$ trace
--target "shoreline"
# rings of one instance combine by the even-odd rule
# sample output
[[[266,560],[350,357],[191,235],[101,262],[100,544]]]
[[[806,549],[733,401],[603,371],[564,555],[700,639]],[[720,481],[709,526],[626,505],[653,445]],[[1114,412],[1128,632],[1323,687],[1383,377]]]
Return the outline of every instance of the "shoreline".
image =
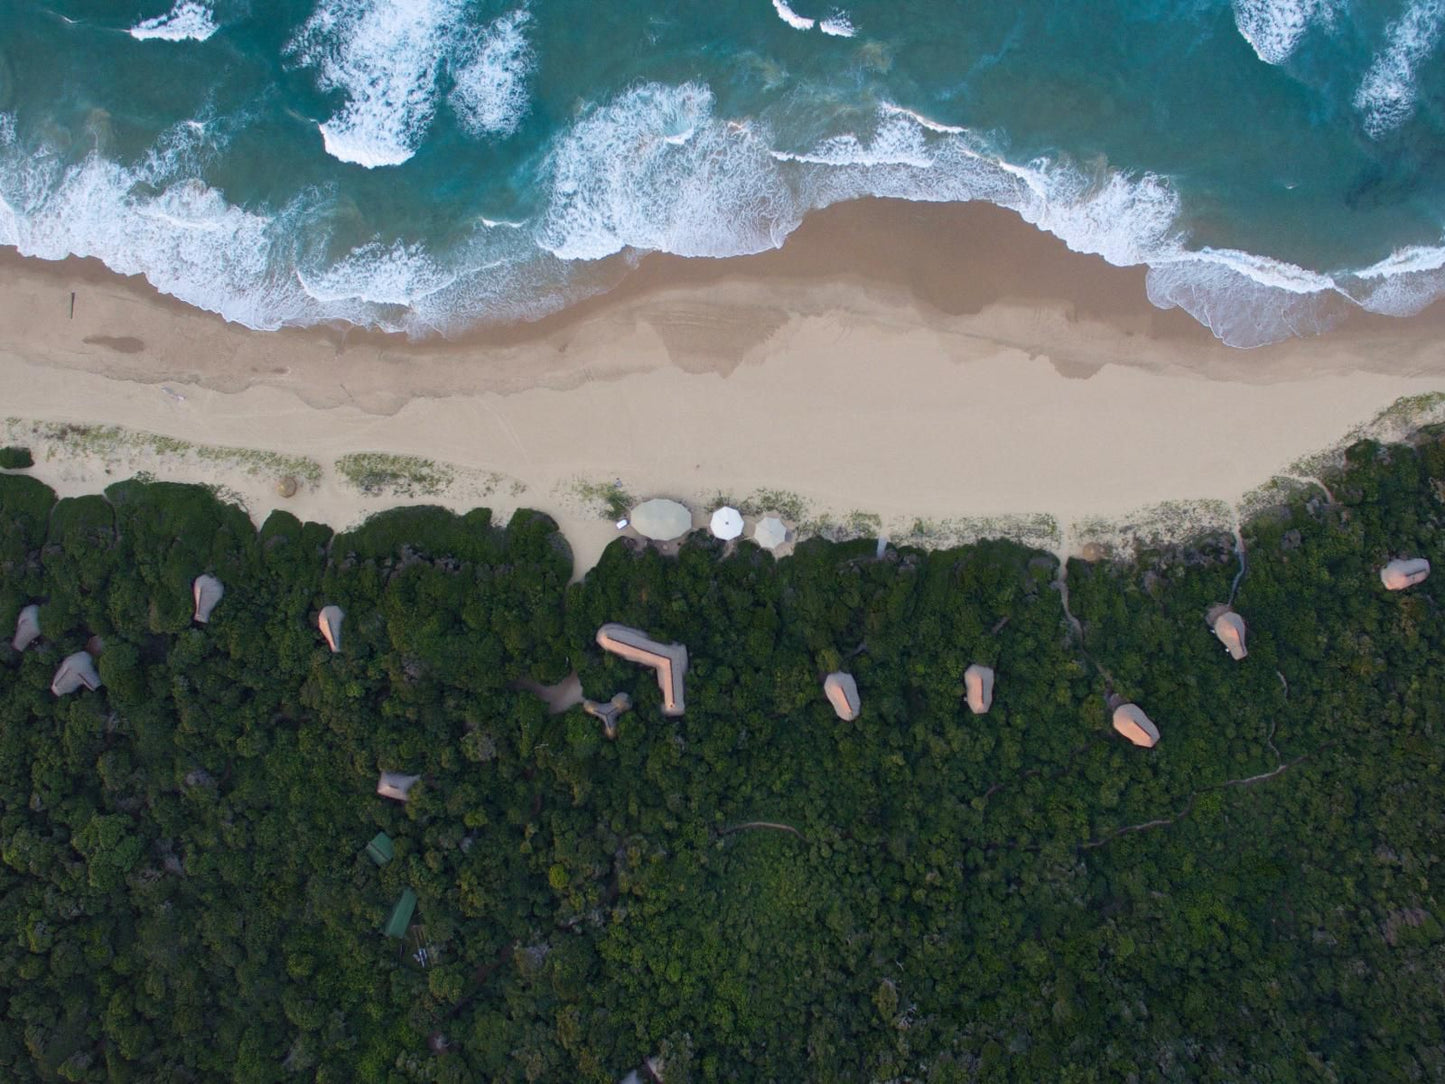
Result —
[[[134,451],[62,456],[37,463],[36,475],[63,493],[110,483],[125,469],[219,485],[241,496],[258,519],[273,505],[343,528],[398,502],[539,509],[555,517],[584,572],[617,532],[586,493],[616,482],[636,498],[666,494],[698,505],[721,495],[740,502],[763,494],[796,502],[810,520],[848,530],[955,541],[986,532],[1037,531],[1050,520],[1060,549],[1078,548],[1077,524],[1138,518],[1139,509],[1186,502],[1213,521],[1300,459],[1332,446],[1402,398],[1445,391],[1445,305],[1409,319],[1357,318],[1331,335],[1244,352],[1225,347],[1183,312],[1155,310],[1143,293],[1143,268],[1115,269],[988,205],[943,206],[871,201],[817,213],[779,251],[721,261],[649,257],[614,290],[532,325],[479,330],[453,342],[419,342],[354,329],[248,331],[79,259],[51,265],[6,253],[0,296],[0,367],[9,417],[41,422],[116,426],[188,442],[313,458],[322,472],[292,500],[222,459]],[[453,480],[436,494],[363,494],[336,473],[335,460],[360,451],[418,458],[447,466]]]
[[[88,256],[48,262],[0,247],[0,310],[6,317],[0,348],[148,383],[175,378],[231,391],[263,382],[293,389],[317,405],[356,400],[367,411],[387,414],[408,397],[571,387],[584,381],[648,367],[646,361],[601,366],[595,357],[568,357],[575,346],[652,327],[670,362],[688,371],[729,372],[786,319],[846,310],[891,323],[902,319],[940,334],[1050,356],[1067,376],[1084,376],[1103,364],[1185,369],[1210,378],[1266,383],[1320,370],[1445,375],[1445,351],[1433,348],[1445,334],[1445,298],[1412,317],[1385,317],[1350,306],[1331,333],[1248,350],[1227,347],[1183,310],[1160,310],[1147,301],[1144,266],[1118,267],[1077,251],[1009,211],[987,203],[936,204],[869,197],[813,212],[780,248],[753,255],[714,259],[648,253],[626,272],[619,257],[606,260],[614,286],[535,321],[479,325],[454,338],[417,338],[347,324],[256,331],[161,293],[139,275],[120,275]],[[343,391],[333,363],[341,357],[366,393]],[[113,323],[151,331],[163,319],[167,335],[116,334]],[[394,383],[389,393],[372,389],[370,379],[384,367]],[[209,357],[186,349],[203,339],[213,348]],[[711,320],[694,312],[699,303],[718,310]],[[402,382],[394,379],[400,362],[411,365]],[[449,382],[439,391],[430,385],[443,374]]]

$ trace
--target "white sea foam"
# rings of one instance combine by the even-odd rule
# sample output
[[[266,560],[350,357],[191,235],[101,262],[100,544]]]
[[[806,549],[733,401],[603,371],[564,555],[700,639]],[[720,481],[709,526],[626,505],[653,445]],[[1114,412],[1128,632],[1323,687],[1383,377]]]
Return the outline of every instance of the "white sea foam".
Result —
[[[849,38],[855,36],[856,31],[848,14],[841,10],[836,9],[829,17],[819,22],[819,29],[825,34],[833,36]]]
[[[396,242],[390,245],[373,242],[352,250],[342,257],[310,272],[298,269],[297,278],[309,296],[324,303],[357,301],[386,306],[411,306],[455,283],[457,272],[439,265],[430,253],[418,245]]]
[[[810,30],[817,24],[815,19],[799,16],[789,5],[785,0],[772,0],[773,5],[779,17],[792,28],[800,30]]]
[[[525,9],[520,9],[494,20],[472,40],[459,46],[452,73],[454,86],[447,99],[462,126],[473,135],[512,135],[529,108],[527,79],[533,69],[534,53],[524,31],[531,17]]]
[[[605,281],[579,282],[573,268],[536,249],[527,229],[478,229],[440,253],[413,242],[376,240],[349,248],[335,244],[327,219],[353,225],[354,216],[327,193],[305,192],[286,206],[270,211],[239,208],[196,177],[234,127],[231,117],[182,122],[166,132],[139,162],[125,167],[95,152],[72,164],[45,148],[22,143],[11,115],[0,113],[0,243],[37,258],[96,257],[121,274],[140,274],[161,291],[248,327],[265,330],[339,320],[412,334],[458,332],[479,318],[534,319],[605,285]]]
[[[1233,249],[1189,248],[1178,194],[1165,176],[1121,173],[1104,163],[1046,159],[1010,163],[970,130],[886,103],[872,122],[801,147],[778,147],[767,122],[722,119],[706,86],[644,84],[586,111],[554,144],[540,183],[550,188],[544,211],[529,222],[477,220],[472,233],[440,250],[406,238],[339,239],[330,229],[356,230],[357,218],[331,195],[312,194],[271,212],[238,208],[197,179],[228,125],[215,119],[177,124],[140,164],[125,169],[95,153],[75,165],[18,141],[12,120],[0,114],[0,242],[44,258],[94,255],[119,272],[143,274],[162,291],[250,326],[268,328],[338,319],[412,333],[456,330],[474,320],[539,317],[600,286],[608,266],[592,262],[621,251],[661,250],[691,256],[729,256],[777,247],[810,210],[865,196],[952,202],[983,200],[1011,209],[1071,247],[1121,265],[1148,265],[1147,295],[1158,307],[1182,307],[1231,346],[1250,347],[1325,329],[1353,306],[1395,315],[1413,312],[1445,293],[1445,243],[1401,250],[1367,268],[1326,274]]]
[[[1421,310],[1445,293],[1445,244],[1433,246],[1411,246],[1398,250],[1375,264],[1341,277],[1341,288],[1360,306],[1374,312],[1396,316],[1409,316]]]
[[[1234,12],[1236,27],[1261,60],[1272,65],[1282,64],[1291,56],[1305,35],[1314,25],[1332,25],[1340,0],[1234,0]]]
[[[1353,272],[1354,277],[1362,279],[1384,279],[1403,274],[1435,271],[1445,267],[1445,247],[1416,245],[1398,249],[1389,256],[1368,267]]]
[[[1161,308],[1181,307],[1227,344],[1241,348],[1259,347],[1289,337],[1322,333],[1334,324],[1347,308],[1332,278],[1288,263],[1239,251],[1206,248],[1194,251],[1178,249],[1153,255],[1145,281],[1149,301]]]
[[[925,170],[935,165],[936,153],[927,146],[923,129],[899,116],[883,119],[871,139],[864,141],[850,133],[828,138],[807,152],[770,151],[775,160],[818,165],[853,166],[901,165]]]
[[[402,164],[414,155],[435,112],[437,84],[447,47],[459,20],[463,0],[322,0],[286,49],[301,65],[315,67],[320,88],[345,92],[344,106],[320,126],[326,150],[333,157],[369,168]]]
[[[551,199],[536,233],[537,244],[564,260],[596,260],[626,248],[653,249],[693,256],[721,256],[760,251],[777,245],[798,221],[786,191],[782,189],[764,134],[750,126],[724,123],[712,117],[713,95],[697,83],[678,86],[646,84],[630,89],[609,104],[585,114],[555,147],[549,163]]]
[[[129,34],[137,40],[194,41],[205,41],[217,31],[218,26],[211,8],[200,0],[178,0],[170,11],[162,15],[141,21],[130,28]]]
[[[62,169],[56,161],[32,161],[30,169],[9,159],[0,179],[0,199],[8,209],[4,241],[27,255],[56,260],[72,255],[97,257],[120,274],[143,274],[157,288],[198,306],[256,326],[275,326],[296,310],[267,283],[269,255],[275,242],[269,219],[227,204],[221,194],[198,181],[179,180],[150,195],[148,179],[139,171],[126,169],[93,154],[81,163]]]
[[[1414,112],[1418,95],[1416,69],[1437,47],[1445,30],[1445,4],[1438,0],[1411,0],[1401,17],[1387,25],[1385,47],[1374,58],[1355,94],[1354,107],[1362,114],[1365,130],[1372,138],[1379,138],[1404,123]]]
[[[921,127],[933,132],[944,134],[965,134],[968,130],[961,126],[951,125],[933,120],[918,112],[887,102],[882,102],[879,107],[881,113],[885,116],[905,116]]]

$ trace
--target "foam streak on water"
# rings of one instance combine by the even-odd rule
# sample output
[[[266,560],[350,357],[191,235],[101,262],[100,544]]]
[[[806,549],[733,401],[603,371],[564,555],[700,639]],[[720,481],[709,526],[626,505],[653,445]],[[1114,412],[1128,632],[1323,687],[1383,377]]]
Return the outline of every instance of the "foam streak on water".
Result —
[[[1377,138],[1402,125],[1413,113],[1419,93],[1416,78],[1416,68],[1436,49],[1445,30],[1445,4],[1438,0],[1410,0],[1402,16],[1387,27],[1385,48],[1376,55],[1355,96],[1354,103],[1363,116],[1367,133]]]
[[[779,18],[792,28],[799,30],[810,30],[816,25],[816,20],[798,15],[789,5],[786,0],[772,0],[773,6]]]
[[[1332,25],[1339,0],[1234,0],[1235,21],[1240,33],[1249,43],[1261,61],[1273,65],[1283,64],[1293,53],[1306,33],[1318,24]]]
[[[300,64],[317,69],[317,82],[323,89],[343,91],[346,101],[340,110],[319,126],[328,153],[342,161],[369,167],[398,165],[410,159],[423,139],[436,108],[436,90],[447,41],[460,16],[461,0],[409,0],[403,4],[387,0],[323,0],[288,48]]]
[[[151,40],[180,41],[188,40],[205,41],[215,33],[218,27],[211,9],[199,0],[178,0],[173,8],[165,14],[138,22],[128,32],[134,38],[142,41]]]
[[[453,70],[454,85],[448,100],[463,127],[474,136],[488,134],[507,136],[513,134],[529,107],[526,82],[534,62],[534,55],[524,32],[531,17],[524,8],[497,19],[468,41],[457,46]]]

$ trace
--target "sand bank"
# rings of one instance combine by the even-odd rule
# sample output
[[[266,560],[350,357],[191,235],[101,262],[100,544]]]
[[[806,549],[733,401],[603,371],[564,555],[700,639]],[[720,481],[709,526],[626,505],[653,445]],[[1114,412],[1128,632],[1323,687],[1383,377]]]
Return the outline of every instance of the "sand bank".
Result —
[[[1405,321],[1359,318],[1331,336],[1242,353],[1219,345],[1184,313],[1157,311],[1144,299],[1142,273],[1076,254],[993,207],[935,207],[873,201],[818,214],[780,252],[720,262],[649,258],[614,291],[536,325],[480,331],[456,342],[413,343],[350,329],[253,333],[173,302],[82,260],[50,265],[9,256],[0,293],[0,378],[6,416],[51,422],[117,425],[204,445],[228,445],[310,458],[318,471],[290,501],[274,494],[274,468],[129,442],[44,441],[37,473],[66,493],[94,488],[134,470],[225,485],[259,517],[275,504],[342,526],[406,497],[392,489],[366,495],[334,468],[345,453],[375,450],[445,463],[446,483],[411,497],[460,506],[538,507],[557,516],[585,568],[615,534],[595,487],[617,481],[632,495],[666,494],[702,504],[717,495],[789,503],[806,518],[941,540],[1033,519],[1066,528],[1087,516],[1121,517],[1162,501],[1238,502],[1244,493],[1374,417],[1400,397],[1445,390],[1440,313]]]

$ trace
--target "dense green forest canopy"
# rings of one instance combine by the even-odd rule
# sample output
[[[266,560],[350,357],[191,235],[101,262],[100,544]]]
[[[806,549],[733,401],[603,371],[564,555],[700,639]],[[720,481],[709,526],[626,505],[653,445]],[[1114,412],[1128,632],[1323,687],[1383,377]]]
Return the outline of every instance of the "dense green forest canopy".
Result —
[[[342,535],[278,511],[257,532],[244,513],[193,487],[125,482],[98,496],[61,500],[29,476],[0,475],[0,627],[39,601],[42,637],[22,653],[0,651],[0,1076],[12,1081],[339,1081],[614,1080],[652,1057],[668,1084],[707,1080],[1425,1080],[1445,1078],[1445,976],[1440,903],[1445,634],[1434,582],[1387,594],[1376,571],[1392,555],[1441,556],[1445,448],[1431,435],[1412,446],[1357,445],[1329,486],[1245,525],[1248,568],[1234,603],[1250,624],[1249,658],[1232,662],[1202,618],[1229,595],[1237,568],[1230,538],[1138,553],[1131,563],[1069,563],[1001,541],[930,553],[808,541],[789,559],[694,538],[674,560],[617,542],[579,585],[551,520],[410,507]],[[689,647],[686,716],[664,719],[654,674],[598,651],[593,633],[615,620]],[[554,683],[576,668],[589,697],[632,696],[615,742],[578,707],[554,716],[518,683]],[[1111,692],[1142,704],[1163,732],[1156,749],[1135,749],[1108,727]],[[61,658],[95,645],[103,687],[56,698],[48,687]],[[821,694],[821,676],[842,667],[857,677],[862,718],[840,724]],[[962,701],[962,671],[974,661],[998,671],[993,710],[975,718]],[[191,621],[191,582],[207,571],[226,585],[208,625]],[[329,653],[314,625],[323,603],[346,609],[343,651]],[[421,776],[404,805],[375,795],[381,770]],[[418,899],[407,937],[381,932],[406,888]],[[378,867],[365,850],[382,831],[396,856]],[[1070,632],[1060,578],[1083,636]]]

